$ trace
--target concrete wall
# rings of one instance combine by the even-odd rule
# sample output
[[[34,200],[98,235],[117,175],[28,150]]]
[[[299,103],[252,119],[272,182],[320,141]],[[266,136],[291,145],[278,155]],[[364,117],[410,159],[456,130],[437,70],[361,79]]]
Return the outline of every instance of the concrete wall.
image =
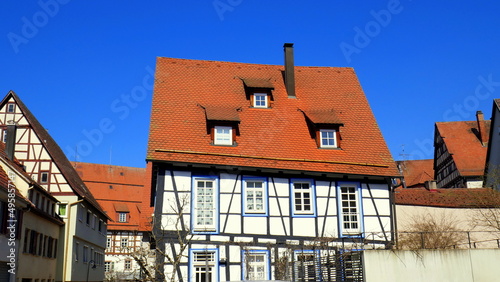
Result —
[[[373,282],[380,281],[402,281],[409,282],[414,281],[418,282],[423,281],[438,281],[442,282],[451,281],[455,282],[466,281],[481,282],[497,281],[500,276],[500,269],[497,262],[500,261],[500,249],[475,249],[457,250],[430,250],[408,251],[374,250],[365,251],[363,256],[365,268],[365,281]]]

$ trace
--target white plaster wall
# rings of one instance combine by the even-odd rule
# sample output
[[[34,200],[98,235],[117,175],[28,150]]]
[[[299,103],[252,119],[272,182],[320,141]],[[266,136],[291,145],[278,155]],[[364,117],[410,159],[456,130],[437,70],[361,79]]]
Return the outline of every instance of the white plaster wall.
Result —
[[[372,250],[364,251],[363,254],[365,281],[375,282],[380,281],[403,281],[407,282],[436,281],[444,282],[448,281],[453,282],[486,282],[497,281],[500,276],[500,269],[497,264],[500,259],[500,249],[481,250],[477,249],[456,250],[422,250],[416,251],[380,250]]]

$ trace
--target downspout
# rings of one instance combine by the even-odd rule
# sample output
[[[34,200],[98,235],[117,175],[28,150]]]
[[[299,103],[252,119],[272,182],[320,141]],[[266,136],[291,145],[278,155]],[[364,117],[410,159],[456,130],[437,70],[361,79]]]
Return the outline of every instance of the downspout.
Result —
[[[395,194],[395,189],[399,187],[404,185],[403,179],[400,183],[401,184],[393,185],[392,183],[389,185],[390,189],[390,198],[391,212],[390,216],[391,228],[391,238],[393,243],[391,247],[392,248],[398,244],[397,220],[396,210],[395,197],[394,192]]]
[[[63,266],[63,274],[62,281],[65,282],[66,280],[66,274],[68,261],[72,262],[72,259],[69,259],[67,258],[68,254],[68,246],[69,238],[66,238],[65,243],[65,252],[64,259],[65,257],[65,262]],[[72,203],[69,203],[67,209],[68,213],[67,214],[66,231],[66,235],[69,236],[70,218],[71,220],[70,214],[71,216],[71,206],[73,206],[84,201],[84,199],[82,199]]]

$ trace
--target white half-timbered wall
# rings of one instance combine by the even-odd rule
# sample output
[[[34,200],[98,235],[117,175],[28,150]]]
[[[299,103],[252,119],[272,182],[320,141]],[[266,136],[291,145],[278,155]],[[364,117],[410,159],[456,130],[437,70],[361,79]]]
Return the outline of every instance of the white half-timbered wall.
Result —
[[[286,253],[293,252],[288,255],[290,262],[300,256],[318,256],[320,251],[315,247],[323,241],[340,249],[381,248],[390,242],[391,214],[388,184],[383,182],[369,183],[365,180],[319,179],[302,174],[297,177],[277,177],[273,175],[236,174],[225,172],[213,172],[209,173],[159,169],[156,189],[156,217],[161,216],[161,228],[168,231],[184,229],[177,220],[181,214],[185,229],[194,234],[179,270],[186,281],[205,281],[202,272],[209,268],[213,275],[211,281],[227,281],[259,279],[266,280],[275,279],[275,262]],[[204,230],[199,228],[197,218],[200,214],[197,210],[199,199],[197,185],[207,185],[203,180],[213,180],[214,221],[205,220],[208,227]],[[347,230],[344,225],[342,207],[341,187],[353,187],[358,217],[358,230]],[[265,212],[258,214],[248,212],[245,196],[249,196],[246,181],[264,180]],[[311,210],[306,213],[297,210],[295,183],[309,183],[311,195]],[[171,244],[175,239],[166,240],[165,251],[170,254],[174,245],[175,253],[179,254],[179,245]],[[249,276],[248,271],[258,269],[264,271],[263,277]],[[174,268],[167,263],[164,268],[167,279]],[[179,203],[183,212],[179,212]],[[248,261],[256,265],[249,266]],[[344,193],[343,197],[350,197]]]
[[[13,122],[17,125],[16,136],[15,156],[25,167],[26,172],[36,181],[44,187],[48,192],[72,192],[71,188],[57,166],[53,161],[51,157],[43,145],[44,140],[40,140],[31,126],[23,114],[13,98],[11,98],[0,110],[0,118],[1,140],[5,142],[7,125]],[[49,174],[46,182],[42,181],[41,176],[42,171]],[[9,105],[14,105],[14,112],[8,112]]]

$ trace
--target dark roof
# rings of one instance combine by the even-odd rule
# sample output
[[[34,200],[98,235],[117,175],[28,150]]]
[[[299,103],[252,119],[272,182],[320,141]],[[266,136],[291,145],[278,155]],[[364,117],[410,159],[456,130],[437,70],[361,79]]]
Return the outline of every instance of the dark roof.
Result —
[[[28,108],[17,95],[14,91],[9,91],[9,92],[0,104],[2,107],[10,98],[14,99],[33,130],[40,140],[44,140],[44,146],[54,162],[57,166],[76,195],[82,198],[93,206],[98,211],[105,215],[103,210],[78,175],[64,153],[47,131],[40,123],[30,111]]]
[[[360,175],[387,176],[395,176],[399,174],[353,68],[327,67],[295,67],[296,91],[296,98],[289,98],[283,80],[283,66],[164,58],[158,58],[157,61],[147,157],[148,161],[160,161],[237,166],[244,167],[323,172]],[[205,111],[199,105],[206,107],[217,105],[233,109],[240,109],[237,142],[236,146],[213,146],[207,130]],[[312,115],[317,122],[341,122],[345,125],[340,129],[341,149],[318,149],[316,141],[311,136],[306,118],[300,109],[306,112],[326,112],[330,115]],[[241,78],[259,78],[272,84],[274,88],[269,109],[253,108],[248,98],[244,83]]]
[[[429,206],[434,207],[465,208],[477,208],[500,207],[500,193],[490,188],[448,188],[429,190],[422,188],[407,189],[397,188],[395,191],[395,203],[399,205]]]

